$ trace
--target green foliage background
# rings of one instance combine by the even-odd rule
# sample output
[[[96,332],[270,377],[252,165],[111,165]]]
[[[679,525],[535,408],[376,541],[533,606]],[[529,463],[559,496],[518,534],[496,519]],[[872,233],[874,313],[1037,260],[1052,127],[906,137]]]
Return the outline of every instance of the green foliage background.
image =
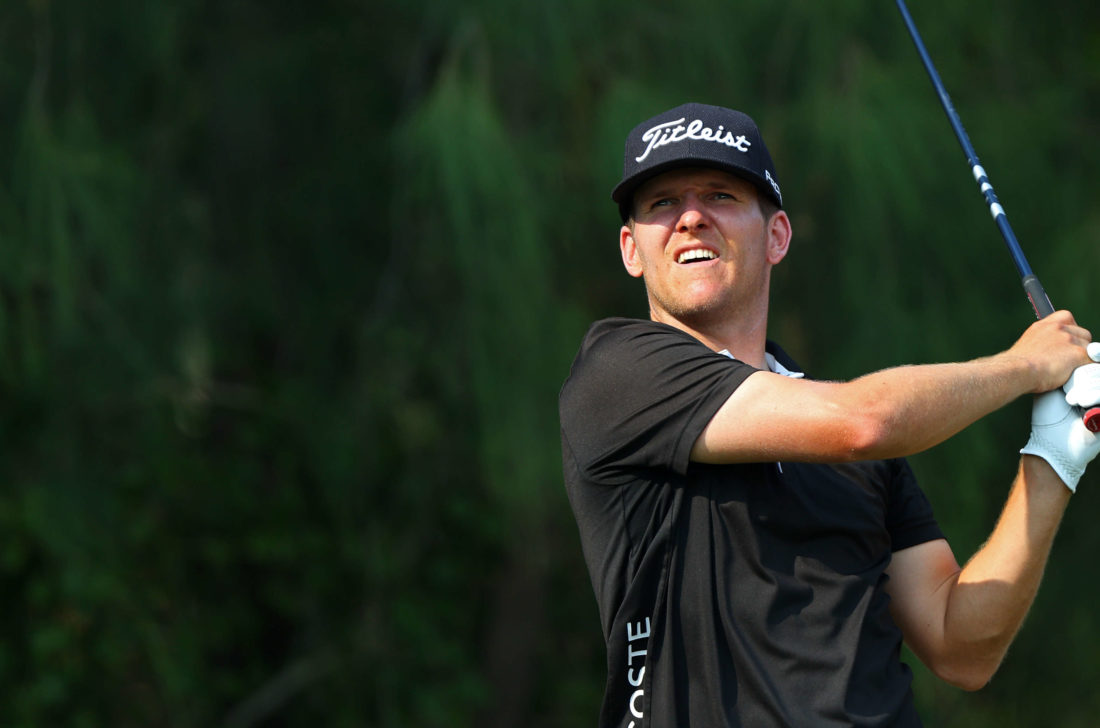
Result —
[[[766,132],[795,228],[794,252],[777,272],[772,333],[817,376],[844,379],[897,363],[968,359],[1007,347],[1031,319],[1030,310],[892,2],[882,0],[690,2],[439,0],[404,3],[325,0],[311,3],[10,0],[0,5],[0,671],[0,721],[6,726],[593,726],[603,686],[604,658],[596,610],[561,484],[555,396],[588,321],[611,314],[645,315],[641,287],[621,272],[610,189],[618,175],[623,134],[640,119],[688,99],[734,106],[752,113]],[[1100,168],[1100,8],[1091,3],[913,1],[911,9],[1029,256],[1056,303],[1100,330],[1092,273],[1100,268],[1097,172]],[[1095,562],[1100,481],[1090,473],[1073,501],[1039,599],[1005,666],[986,690],[971,695],[940,685],[916,665],[918,705],[930,726],[1089,726],[1099,711]],[[991,529],[1027,431],[1027,402],[1016,403],[913,461],[961,560]]]

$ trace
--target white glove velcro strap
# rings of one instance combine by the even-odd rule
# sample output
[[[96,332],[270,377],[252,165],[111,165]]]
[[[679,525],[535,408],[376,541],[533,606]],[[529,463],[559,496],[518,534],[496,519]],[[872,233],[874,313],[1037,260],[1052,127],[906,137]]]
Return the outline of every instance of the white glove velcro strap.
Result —
[[[1028,442],[1020,452],[1040,457],[1047,461],[1071,491],[1075,492],[1079,480],[1087,465],[1100,451],[1100,437],[1088,430],[1082,420],[1082,411],[1068,404],[1061,389],[1035,396],[1032,415],[1032,431]]]
[[[1030,454],[1044,459],[1055,471],[1071,492],[1075,493],[1080,478],[1085,468],[1077,466],[1071,461],[1060,453],[1058,448],[1041,435],[1033,431],[1026,446],[1020,450],[1020,454]]]

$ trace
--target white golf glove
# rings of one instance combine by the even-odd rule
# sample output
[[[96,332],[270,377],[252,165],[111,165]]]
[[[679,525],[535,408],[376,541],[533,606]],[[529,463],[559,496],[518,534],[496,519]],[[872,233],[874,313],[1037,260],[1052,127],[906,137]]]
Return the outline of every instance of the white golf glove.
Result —
[[[1082,420],[1083,410],[1078,406],[1072,406],[1069,401],[1072,377],[1065,391],[1058,389],[1036,396],[1033,404],[1031,436],[1028,442],[1020,452],[1037,456],[1047,461],[1070,490],[1074,492],[1087,464],[1100,452],[1100,436],[1089,431]],[[1091,398],[1092,388],[1082,385],[1082,389],[1076,390],[1075,397]],[[1078,370],[1099,365],[1085,365]]]
[[[1073,406],[1082,407],[1092,407],[1100,402],[1100,363],[1096,364],[1087,364],[1076,368],[1063,388],[1067,403]]]

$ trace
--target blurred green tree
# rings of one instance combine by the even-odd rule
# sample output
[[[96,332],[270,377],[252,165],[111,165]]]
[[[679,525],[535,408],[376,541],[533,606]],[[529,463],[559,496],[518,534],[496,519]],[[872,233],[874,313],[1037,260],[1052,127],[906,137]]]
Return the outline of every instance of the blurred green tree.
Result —
[[[1008,346],[1031,315],[904,30],[888,2],[781,3],[476,2],[301,4],[29,0],[0,7],[0,426],[5,446],[0,459],[0,711],[5,725],[565,726],[595,722],[605,671],[596,609],[560,481],[555,396],[589,319],[645,313],[642,288],[620,271],[609,191],[617,177],[623,135],[638,119],[687,99],[740,107],[759,119],[778,165],[795,230],[793,256],[776,272],[773,332],[817,377],[848,378],[895,363],[965,359]],[[935,0],[911,8],[1030,258],[1057,304],[1091,325],[1089,272],[1100,265],[1093,134],[1100,116],[1099,11],[1082,1],[1036,10],[1016,0],[995,9]],[[981,694],[960,694],[916,668],[918,703],[930,726],[1090,726],[1096,712],[1089,558],[1100,537],[1087,521],[1095,473],[1075,497],[1037,605],[1000,674]],[[1026,432],[1027,402],[1019,402],[913,461],[961,558],[990,530]]]

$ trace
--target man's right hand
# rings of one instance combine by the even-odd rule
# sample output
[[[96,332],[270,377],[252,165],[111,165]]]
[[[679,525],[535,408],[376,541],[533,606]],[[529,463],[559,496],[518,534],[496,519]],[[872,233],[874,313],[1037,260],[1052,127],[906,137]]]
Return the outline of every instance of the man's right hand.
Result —
[[[1077,324],[1069,311],[1061,310],[1037,321],[1030,326],[1010,349],[1004,352],[1001,356],[1022,358],[1029,363],[1034,377],[1034,382],[1031,389],[1032,393],[1042,393],[1058,388],[1065,384],[1075,369],[1090,362],[1086,348],[1092,340],[1090,332]]]

